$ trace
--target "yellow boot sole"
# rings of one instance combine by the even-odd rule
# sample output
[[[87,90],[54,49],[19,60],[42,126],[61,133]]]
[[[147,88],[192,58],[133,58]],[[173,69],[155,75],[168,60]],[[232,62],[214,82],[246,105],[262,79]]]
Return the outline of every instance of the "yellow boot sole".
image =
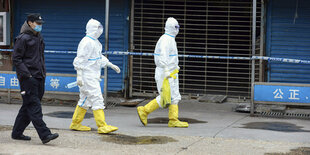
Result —
[[[183,128],[187,128],[189,126],[187,122],[175,121],[169,121],[168,123],[168,127],[172,127]]]
[[[118,131],[118,128],[114,126],[109,125],[105,125],[105,126],[98,128],[98,133],[103,134],[105,134],[116,131],[117,129]]]
[[[90,127],[84,126],[80,124],[75,124],[71,123],[70,128],[70,129],[78,131],[89,131],[92,129]]]

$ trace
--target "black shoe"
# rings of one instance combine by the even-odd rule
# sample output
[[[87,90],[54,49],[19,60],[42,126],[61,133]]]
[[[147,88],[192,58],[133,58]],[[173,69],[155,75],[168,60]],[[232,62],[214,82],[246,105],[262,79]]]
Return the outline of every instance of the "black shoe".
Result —
[[[31,137],[23,135],[19,135],[21,136],[12,136],[12,139],[19,140],[24,140],[28,141],[31,140]]]
[[[55,134],[51,134],[47,136],[45,136],[47,137],[43,139],[42,142],[44,144],[49,142],[50,141],[55,139],[59,136],[58,133],[53,133]]]

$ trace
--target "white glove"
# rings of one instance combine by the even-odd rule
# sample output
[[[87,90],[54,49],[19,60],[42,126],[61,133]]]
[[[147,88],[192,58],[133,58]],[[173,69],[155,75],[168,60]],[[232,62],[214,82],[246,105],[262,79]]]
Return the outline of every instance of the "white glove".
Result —
[[[165,78],[171,78],[170,74],[172,74],[170,72],[166,71],[165,72]]]
[[[77,85],[81,87],[85,84],[84,83],[82,77],[82,71],[78,70],[77,73]]]
[[[110,66],[115,72],[120,73],[121,72],[119,67],[113,64],[110,65]]]
[[[171,78],[170,74],[171,74],[168,69],[168,67],[165,67],[164,77],[167,78]]]

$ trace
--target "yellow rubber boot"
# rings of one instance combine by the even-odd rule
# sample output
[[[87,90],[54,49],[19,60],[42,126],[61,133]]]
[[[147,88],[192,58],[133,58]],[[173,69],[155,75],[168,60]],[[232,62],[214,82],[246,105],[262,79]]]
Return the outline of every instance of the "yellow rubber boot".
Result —
[[[81,107],[77,105],[74,113],[72,118],[72,122],[70,126],[70,129],[80,131],[90,131],[91,129],[90,127],[84,126],[80,123],[82,122],[87,111],[86,109],[82,108]]]
[[[96,124],[98,127],[98,133],[108,133],[118,130],[118,128],[114,126],[108,125],[107,125],[105,121],[105,117],[103,109],[97,109],[99,110],[94,110],[93,112],[96,123]]]
[[[188,127],[188,123],[187,122],[183,122],[179,120],[178,119],[178,105],[175,104],[171,104],[169,107],[169,118],[168,127],[177,127],[184,128]]]
[[[149,114],[159,108],[159,106],[156,100],[157,99],[153,99],[153,100],[149,102],[149,103],[144,106],[141,106],[137,107],[137,111],[141,122],[145,127],[147,124],[147,118],[148,114]]]

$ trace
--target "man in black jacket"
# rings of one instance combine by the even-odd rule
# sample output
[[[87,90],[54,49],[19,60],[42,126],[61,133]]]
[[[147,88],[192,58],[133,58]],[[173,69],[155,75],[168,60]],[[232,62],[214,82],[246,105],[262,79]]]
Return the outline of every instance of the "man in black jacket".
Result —
[[[23,103],[16,118],[12,133],[12,138],[18,140],[31,140],[31,137],[23,135],[24,131],[31,121],[37,131],[42,142],[44,144],[58,137],[58,133],[52,134],[51,132],[43,120],[42,108],[40,102],[44,94],[44,89],[46,73],[44,55],[44,49],[45,47],[43,39],[40,33],[42,29],[43,20],[39,14],[28,14],[27,19],[21,28],[20,35],[16,37],[15,42],[13,56],[13,62],[16,68],[16,73],[20,83],[21,95],[22,95]]]

